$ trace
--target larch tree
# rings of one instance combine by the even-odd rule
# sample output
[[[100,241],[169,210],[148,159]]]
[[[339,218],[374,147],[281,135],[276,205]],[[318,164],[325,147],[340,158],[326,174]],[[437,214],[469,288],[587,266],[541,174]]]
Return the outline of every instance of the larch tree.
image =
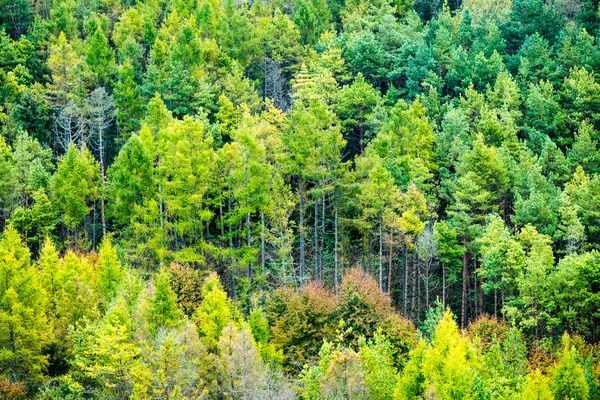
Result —
[[[50,339],[46,314],[46,293],[39,280],[37,271],[30,263],[30,252],[23,244],[17,232],[12,226],[8,226],[0,242],[0,373],[9,378],[11,382],[23,381],[34,384],[41,380],[48,362],[47,357],[42,351],[44,346]]]

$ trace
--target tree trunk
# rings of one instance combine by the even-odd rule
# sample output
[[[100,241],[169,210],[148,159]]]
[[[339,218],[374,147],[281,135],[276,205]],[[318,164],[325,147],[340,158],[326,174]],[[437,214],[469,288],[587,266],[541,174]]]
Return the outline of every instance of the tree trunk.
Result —
[[[319,266],[320,264],[319,273],[319,280],[322,280],[323,270],[323,257],[325,245],[324,241],[325,235],[325,194],[323,194],[322,199],[321,223],[321,237],[319,257]]]
[[[494,288],[494,317],[497,318],[497,296],[497,288]]]
[[[480,275],[479,295],[480,303],[480,313],[483,314],[483,279]]]
[[[318,201],[315,197],[314,206],[314,279],[317,280],[319,279],[319,269],[318,260],[319,260],[318,253],[319,251],[318,244]]]
[[[466,250],[463,254],[462,278],[462,285],[461,308],[461,329],[465,329],[467,320],[466,311],[467,303],[466,305],[467,297],[467,277],[468,273],[467,268],[467,264],[468,258]],[[466,249],[466,241],[464,241],[463,244]]]
[[[250,215],[249,211],[246,215],[247,236],[247,243],[248,251],[250,251],[251,247],[251,226],[250,219]],[[247,276],[248,280],[250,281],[252,276],[252,262],[248,260],[248,265]]]
[[[339,269],[338,262],[338,208],[337,193],[335,197],[334,214],[334,284],[336,297],[338,294],[338,288],[339,284],[338,277],[338,267]]]
[[[405,318],[407,315],[407,307],[408,293],[407,295],[408,287],[408,282],[409,260],[409,254],[408,245],[405,243],[404,249],[405,257],[404,275],[403,288],[403,314]]]
[[[382,286],[383,278],[382,262],[383,260],[383,245],[382,234],[383,236],[382,227],[382,217],[380,214],[379,219],[379,272],[379,289],[383,291],[383,284]]]
[[[229,248],[229,256],[231,272],[231,295],[232,299],[235,299],[235,267],[233,259],[233,237],[232,232],[231,219],[228,223]],[[228,213],[229,219],[231,216],[231,187],[228,183]]]
[[[265,268],[265,226],[264,213],[262,212],[260,213],[261,221],[261,267],[262,271],[260,272],[263,272]]]
[[[303,180],[300,176],[299,181],[299,188],[298,192],[299,200],[299,223],[300,259],[300,281],[303,282],[305,278],[305,256],[304,219],[304,214],[303,191]]]
[[[415,251],[413,263],[412,278],[411,304],[411,313],[413,320],[416,319],[416,303],[417,287],[418,281],[417,283],[418,275],[417,277],[418,272],[417,270],[418,266],[417,261],[417,252]]]
[[[102,137],[102,133],[103,132],[99,131],[99,153],[101,173],[101,177],[102,187],[105,183],[105,175],[104,154],[104,149]],[[103,193],[100,197],[101,201],[101,218],[103,237],[106,236],[106,232],[105,209],[105,202]]]
[[[429,279],[430,261],[428,260],[425,265],[425,278],[424,282],[425,286],[425,309],[427,310],[429,307]]]
[[[387,287],[387,291],[388,295],[391,295],[392,272],[393,247],[393,233],[390,229],[389,253],[388,258],[388,268]]]
[[[442,304],[445,311],[446,299],[446,288],[445,263],[443,260],[441,264],[442,268]]]

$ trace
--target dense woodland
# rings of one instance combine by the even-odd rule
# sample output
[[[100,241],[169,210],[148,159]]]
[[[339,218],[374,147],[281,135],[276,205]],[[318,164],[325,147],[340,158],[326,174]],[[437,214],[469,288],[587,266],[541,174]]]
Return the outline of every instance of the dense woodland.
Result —
[[[600,20],[597,0],[276,0],[0,0],[0,303],[0,399],[71,399],[600,399]]]

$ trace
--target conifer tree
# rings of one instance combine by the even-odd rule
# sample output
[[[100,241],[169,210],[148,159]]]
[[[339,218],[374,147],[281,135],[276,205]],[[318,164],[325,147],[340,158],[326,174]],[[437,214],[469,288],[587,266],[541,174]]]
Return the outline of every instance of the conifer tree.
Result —
[[[223,329],[233,320],[233,312],[225,291],[224,291],[218,276],[212,272],[206,279],[202,290],[203,300],[200,306],[195,313],[194,318],[198,326],[199,333],[205,343],[211,350],[215,350]]]
[[[50,339],[45,311],[46,307],[46,292],[39,281],[37,271],[30,264],[30,252],[23,244],[15,228],[9,225],[5,230],[3,236],[0,240],[0,373],[12,382],[24,381],[33,384],[40,382],[47,366],[47,356],[42,353],[43,347]]]

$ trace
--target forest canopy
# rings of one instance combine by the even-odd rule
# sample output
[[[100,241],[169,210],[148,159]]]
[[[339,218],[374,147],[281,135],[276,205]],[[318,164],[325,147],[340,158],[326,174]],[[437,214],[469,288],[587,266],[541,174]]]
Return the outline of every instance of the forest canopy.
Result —
[[[91,0],[0,0],[0,399],[571,399],[600,399],[600,16],[598,0]]]

